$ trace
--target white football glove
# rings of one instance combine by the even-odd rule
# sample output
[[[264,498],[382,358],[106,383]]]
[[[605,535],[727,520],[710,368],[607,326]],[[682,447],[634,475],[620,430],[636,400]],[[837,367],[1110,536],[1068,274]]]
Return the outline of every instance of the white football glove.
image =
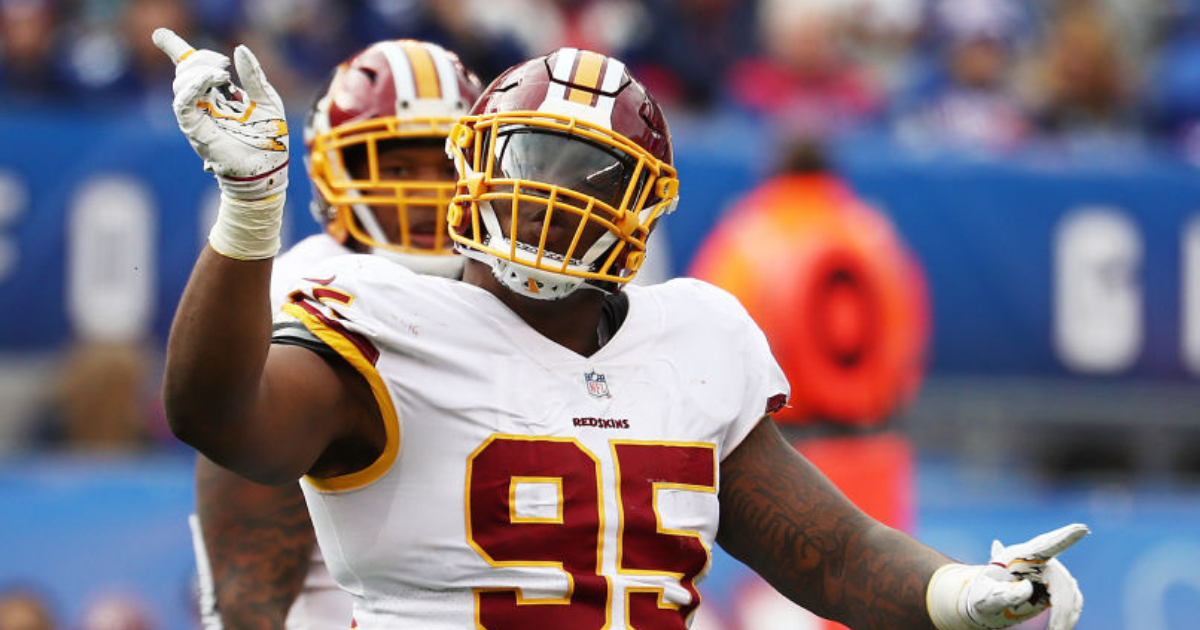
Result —
[[[264,199],[286,188],[289,138],[282,100],[267,80],[258,61],[244,44],[237,47],[234,54],[238,75],[245,87],[244,91],[231,82],[229,57],[210,50],[196,50],[169,29],[159,28],[153,34],[153,42],[168,55],[176,65],[173,107],[179,126],[195,150],[204,160],[204,168],[216,175],[224,193],[236,199],[249,200]]]
[[[1007,547],[997,541],[993,542],[989,565],[973,565],[949,564],[939,568],[931,578],[927,591],[927,606],[934,625],[941,630],[992,630],[1011,626],[1033,617],[1049,607],[1051,611],[1047,630],[1071,630],[1079,619],[1083,603],[1083,597],[1075,580],[1056,556],[1089,533],[1089,529],[1083,524],[1072,524],[1038,536],[1027,542]]]
[[[204,169],[215,174],[222,192],[222,201],[217,222],[210,233],[209,242],[219,253],[234,258],[251,260],[271,257],[278,251],[283,203],[288,179],[289,137],[282,100],[267,80],[259,62],[247,47],[239,44],[234,53],[236,69],[244,89],[232,84],[229,57],[210,50],[196,50],[168,28],[154,30],[153,41],[176,64],[173,109],[180,128],[196,152],[204,161]]]

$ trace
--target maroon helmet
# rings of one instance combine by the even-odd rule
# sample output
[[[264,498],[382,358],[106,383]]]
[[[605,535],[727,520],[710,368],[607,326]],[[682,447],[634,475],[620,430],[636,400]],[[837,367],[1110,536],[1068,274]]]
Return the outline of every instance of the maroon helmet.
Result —
[[[314,103],[305,128],[309,173],[315,189],[313,209],[315,217],[342,243],[352,238],[375,252],[398,256],[403,264],[428,273],[434,256],[459,266],[444,228],[444,211],[454,191],[454,181],[398,179],[380,172],[379,150],[397,141],[408,143],[443,143],[457,119],[466,114],[483,88],[476,76],[465,68],[456,55],[434,44],[413,40],[390,40],[374,43],[339,65],[326,88]],[[413,237],[412,209],[437,213],[435,238],[418,242]],[[372,211],[398,212],[399,240],[388,239]],[[365,165],[356,176],[349,165],[355,160]]]
[[[459,180],[449,213],[450,235],[461,253],[490,265],[497,278],[514,291],[539,299],[563,298],[584,283],[615,290],[633,278],[644,259],[646,241],[657,218],[674,210],[679,195],[668,127],[658,104],[620,61],[594,52],[565,48],[511,68],[493,82],[451,133],[449,148],[458,169]]]

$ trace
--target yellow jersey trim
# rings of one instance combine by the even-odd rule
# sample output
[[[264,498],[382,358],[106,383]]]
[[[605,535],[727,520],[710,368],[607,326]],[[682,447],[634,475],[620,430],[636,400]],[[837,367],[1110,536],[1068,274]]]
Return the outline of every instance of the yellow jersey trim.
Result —
[[[386,436],[386,443],[383,453],[368,467],[356,472],[325,478],[321,478],[305,475],[305,479],[316,489],[323,492],[339,492],[361,488],[379,479],[391,469],[398,455],[401,438],[398,415],[390,394],[379,372],[357,347],[342,334],[296,304],[285,304],[282,308],[288,314],[296,318],[321,341],[334,350],[362,375],[368,382],[383,419]]]

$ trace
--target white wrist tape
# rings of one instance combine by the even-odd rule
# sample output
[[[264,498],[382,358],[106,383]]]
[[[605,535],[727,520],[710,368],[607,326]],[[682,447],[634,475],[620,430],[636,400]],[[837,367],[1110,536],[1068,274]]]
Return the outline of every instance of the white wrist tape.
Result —
[[[266,173],[249,177],[239,177],[217,174],[214,166],[206,161],[205,170],[213,171],[224,196],[235,199],[248,200],[261,200],[285,191],[288,183],[288,170],[289,161],[284,153],[283,162]],[[265,157],[275,157],[269,154]]]
[[[927,610],[932,621],[939,630],[985,630],[984,627],[972,621],[962,609],[962,592],[984,567],[959,564],[947,564],[937,569],[931,577],[927,588],[926,599]]]
[[[279,250],[281,245],[280,236],[285,195],[281,193],[263,199],[252,201],[238,200],[222,193],[217,218],[209,234],[209,245],[221,255],[238,260],[259,260],[273,257]]]

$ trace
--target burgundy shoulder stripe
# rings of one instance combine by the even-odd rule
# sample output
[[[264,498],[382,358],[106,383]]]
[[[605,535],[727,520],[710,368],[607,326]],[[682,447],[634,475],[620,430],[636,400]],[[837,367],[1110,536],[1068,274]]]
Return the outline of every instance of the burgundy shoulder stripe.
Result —
[[[305,301],[294,302],[327,327],[346,338],[363,356],[373,367],[377,363],[380,353],[371,342],[361,335],[348,330],[340,323],[327,317],[316,307]]]

